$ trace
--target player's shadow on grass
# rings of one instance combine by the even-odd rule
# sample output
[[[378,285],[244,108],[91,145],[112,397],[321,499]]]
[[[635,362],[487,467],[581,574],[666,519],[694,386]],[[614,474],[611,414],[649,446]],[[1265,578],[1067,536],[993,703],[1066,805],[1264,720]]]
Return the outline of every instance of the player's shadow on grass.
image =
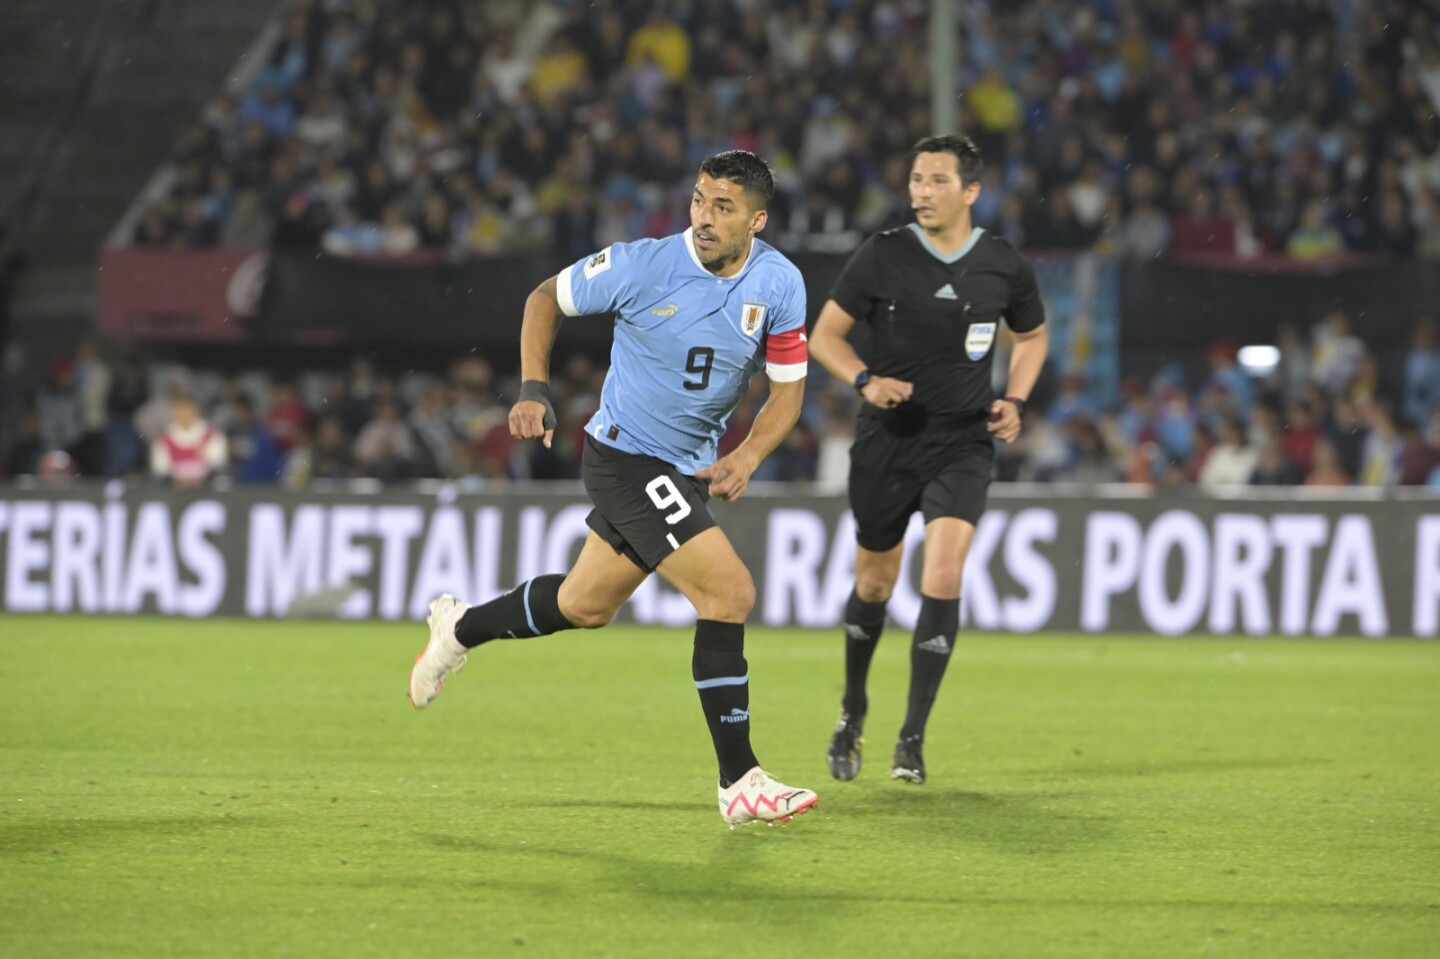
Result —
[[[711,804],[693,800],[686,801],[630,800],[548,800],[524,803],[525,808],[554,809],[590,809],[597,810],[655,812],[677,812],[692,815],[699,811],[711,808]]]
[[[211,815],[166,817],[97,819],[47,818],[0,825],[0,857],[40,852],[63,851],[69,846],[102,844],[132,836],[176,838],[194,836],[221,828],[230,829],[247,821],[244,817]]]

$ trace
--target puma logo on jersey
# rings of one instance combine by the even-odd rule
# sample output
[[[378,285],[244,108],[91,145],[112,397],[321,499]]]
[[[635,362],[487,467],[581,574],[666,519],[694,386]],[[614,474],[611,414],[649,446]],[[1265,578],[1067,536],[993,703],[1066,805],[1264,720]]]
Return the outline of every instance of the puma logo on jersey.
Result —
[[[671,302],[662,307],[652,307],[650,312],[654,315],[667,317],[674,316],[678,311],[678,307],[675,303]]]
[[[958,296],[950,283],[947,283],[934,294],[936,298],[952,300],[958,300]]]

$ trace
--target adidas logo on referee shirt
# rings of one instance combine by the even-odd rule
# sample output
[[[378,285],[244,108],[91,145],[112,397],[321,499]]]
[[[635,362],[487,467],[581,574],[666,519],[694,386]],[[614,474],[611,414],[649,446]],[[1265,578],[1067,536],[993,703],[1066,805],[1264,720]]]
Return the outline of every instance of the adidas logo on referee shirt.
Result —
[[[957,300],[958,297],[951,284],[947,283],[934,294],[936,298],[953,300]]]
[[[951,652],[951,648],[944,635],[940,634],[933,637],[919,644],[917,648],[926,651],[943,655],[947,655]]]

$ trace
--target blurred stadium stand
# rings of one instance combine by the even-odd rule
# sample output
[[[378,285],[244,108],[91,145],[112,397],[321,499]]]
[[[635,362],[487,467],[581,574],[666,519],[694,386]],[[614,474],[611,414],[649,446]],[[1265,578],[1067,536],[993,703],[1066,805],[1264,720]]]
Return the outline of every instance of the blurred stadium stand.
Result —
[[[20,270],[12,364],[0,391],[0,447],[8,473],[32,472],[57,448],[72,458],[50,468],[114,476],[146,471],[144,444],[165,428],[171,394],[189,392],[230,440],[229,471],[242,478],[302,483],[317,476],[474,477],[478,483],[574,475],[570,446],[516,455],[494,423],[505,407],[520,301],[532,283],[607,241],[680,229],[693,166],[716,149],[753,146],[776,166],[781,188],[767,237],[797,258],[816,311],[846,253],[868,231],[906,221],[904,149],[929,128],[925,5],[909,1],[520,3],[513,0],[295,0],[277,5],[165,0],[91,8],[74,0],[11,0],[0,45],[0,213],[11,243],[0,251],[0,284]],[[1001,475],[1042,480],[1129,480],[1162,486],[1233,481],[1440,485],[1440,351],[1424,318],[1440,311],[1440,5],[1429,0],[1225,2],[1033,0],[961,5],[961,122],[992,158],[976,219],[1036,255],[1058,345],[1023,444],[1001,457]],[[804,424],[767,468],[770,479],[833,481],[842,465],[853,395],[816,370]],[[561,344],[575,364],[559,377],[571,429],[586,415],[608,330],[572,324]],[[104,336],[99,359],[74,341],[96,331]],[[386,358],[356,380],[354,356]],[[324,434],[325,464],[305,457]]]
[[[270,4],[229,3],[218,0],[151,0],[97,4],[80,0],[6,0],[0,22],[0,223],[25,257],[27,269],[14,306],[26,340],[45,350],[94,330],[95,252],[171,149],[177,132],[218,90],[274,12]]]

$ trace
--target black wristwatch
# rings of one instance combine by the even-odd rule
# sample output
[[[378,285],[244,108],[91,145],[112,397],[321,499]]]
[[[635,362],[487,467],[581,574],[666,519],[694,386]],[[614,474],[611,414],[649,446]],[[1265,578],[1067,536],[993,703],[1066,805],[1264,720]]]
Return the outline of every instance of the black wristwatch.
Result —
[[[1028,407],[1027,401],[1019,397],[1006,395],[1002,398],[1004,401],[1012,403],[1016,408],[1019,417],[1023,419]]]
[[[872,380],[872,375],[868,369],[864,369],[857,374],[854,379],[853,384],[857,392],[863,395],[863,389]]]

